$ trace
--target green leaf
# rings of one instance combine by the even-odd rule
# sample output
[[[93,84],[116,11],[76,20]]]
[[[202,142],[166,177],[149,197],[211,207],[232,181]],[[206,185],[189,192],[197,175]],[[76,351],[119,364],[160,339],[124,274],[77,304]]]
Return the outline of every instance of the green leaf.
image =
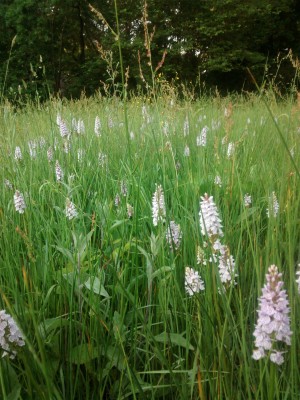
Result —
[[[74,258],[72,254],[68,249],[58,246],[54,246],[54,248],[64,255],[64,256],[68,258],[71,263],[72,264],[76,263],[75,262]]]
[[[152,263],[151,257],[141,246],[137,246],[138,250],[145,256],[146,260],[146,272],[148,283],[148,291],[151,291],[152,283],[153,264]]]
[[[123,371],[126,367],[126,361],[122,352],[119,347],[120,346],[114,347],[116,346],[109,346],[105,349],[103,349],[102,354],[106,356],[110,361],[110,367],[116,367],[119,371]]]
[[[19,382],[18,377],[16,372],[8,360],[3,360],[4,364],[5,362],[5,368],[4,366],[5,373],[10,383],[10,387],[13,387],[13,390],[6,396],[6,400],[17,400],[20,398],[21,386]],[[1,366],[0,366],[1,369],[3,367]]]
[[[40,333],[41,337],[45,339],[51,332],[52,331],[56,329],[61,329],[61,328],[69,325],[71,321],[67,319],[62,317],[54,317],[56,318],[51,318],[44,321],[39,325],[38,329]],[[76,323],[76,321],[73,321],[72,324]]]
[[[110,230],[112,230],[122,225],[126,222],[128,221],[125,219],[122,220],[116,220],[114,223],[110,228]]]
[[[19,400],[20,398],[21,387],[19,384],[16,388],[15,386],[14,388],[11,393],[10,393],[6,396],[6,400]]]
[[[113,321],[113,327],[114,335],[117,341],[125,342],[126,327],[123,323],[121,316],[117,311],[114,312]]]
[[[103,297],[108,298],[110,297],[108,293],[101,282],[98,277],[90,277],[84,284],[84,285],[87,289],[92,291],[97,294]]]
[[[162,267],[155,271],[152,275],[152,279],[156,278],[157,277],[161,277],[159,276],[163,275],[168,272],[172,272],[174,270],[174,266],[162,266]]]
[[[101,346],[94,346],[87,343],[84,343],[73,348],[69,357],[68,360],[69,361],[75,364],[85,364],[98,357],[101,353]]]
[[[183,335],[175,333],[170,333],[164,332],[160,334],[154,337],[154,338],[157,342],[168,343],[172,342],[172,345],[177,345],[181,347],[183,347],[190,350],[194,350],[194,348]]]

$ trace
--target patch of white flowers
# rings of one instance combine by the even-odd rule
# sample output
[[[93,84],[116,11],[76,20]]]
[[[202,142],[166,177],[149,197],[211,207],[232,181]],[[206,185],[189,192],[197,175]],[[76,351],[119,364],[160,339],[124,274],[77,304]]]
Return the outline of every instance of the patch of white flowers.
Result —
[[[204,283],[199,274],[198,271],[196,271],[191,267],[186,266],[185,271],[185,289],[188,295],[192,296],[193,295],[201,291],[204,291],[205,289]]]
[[[208,260],[209,261],[217,264],[218,266],[220,280],[223,285],[223,289],[228,288],[231,284],[235,284],[236,272],[236,267],[234,258],[230,253],[229,247],[221,243],[221,238],[224,236],[222,222],[212,196],[205,195],[201,197],[200,206],[200,212],[199,212],[201,232],[204,237],[208,238],[211,245],[211,254]],[[203,260],[204,257],[202,255],[202,263],[206,266],[207,260]]]
[[[7,314],[5,310],[0,310],[0,347],[2,350],[2,357],[9,356],[9,358],[14,359],[17,353],[17,348],[25,345],[24,337],[19,328],[14,320],[11,315]]]

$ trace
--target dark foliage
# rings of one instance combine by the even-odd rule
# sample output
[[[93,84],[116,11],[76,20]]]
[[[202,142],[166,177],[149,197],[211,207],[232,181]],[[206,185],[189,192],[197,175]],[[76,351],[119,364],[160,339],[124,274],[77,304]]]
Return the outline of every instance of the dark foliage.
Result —
[[[146,13],[144,1],[123,0],[117,2],[120,27],[124,69],[129,67],[129,89],[145,89],[145,83],[141,77],[141,69],[145,81],[151,83],[152,74],[161,61],[165,51],[168,51],[163,66],[159,71],[170,81],[178,77],[184,82],[205,82],[207,88],[216,88],[224,92],[234,90],[252,90],[254,86],[246,72],[249,67],[260,83],[264,80],[275,83],[285,89],[295,76],[295,63],[300,53],[300,6],[298,0],[207,0],[203,1],[177,0],[148,0]],[[83,92],[89,96],[99,89],[105,93],[118,92],[121,83],[114,0],[94,0],[90,2],[83,0],[1,0],[0,5],[0,73],[1,93],[13,100],[24,100],[38,97],[41,101],[53,93],[69,97],[79,97]],[[149,43],[145,47],[145,27],[148,32]]]

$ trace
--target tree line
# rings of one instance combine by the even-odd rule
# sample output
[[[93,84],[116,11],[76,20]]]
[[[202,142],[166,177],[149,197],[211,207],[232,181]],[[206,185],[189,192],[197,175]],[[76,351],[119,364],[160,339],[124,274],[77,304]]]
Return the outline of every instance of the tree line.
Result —
[[[300,42],[300,1],[293,0],[146,0],[95,0],[0,0],[0,74],[1,94],[12,99],[29,96],[38,96],[43,99],[52,94],[76,98],[82,94],[91,95],[100,89],[104,94],[119,91],[121,81],[119,45],[121,43],[124,78],[128,90],[143,90],[152,85],[155,76],[166,82],[198,83],[207,89],[217,87],[221,90],[250,90],[254,87],[249,76],[248,69],[260,84],[263,80],[275,83],[285,89],[297,82],[299,68]]]

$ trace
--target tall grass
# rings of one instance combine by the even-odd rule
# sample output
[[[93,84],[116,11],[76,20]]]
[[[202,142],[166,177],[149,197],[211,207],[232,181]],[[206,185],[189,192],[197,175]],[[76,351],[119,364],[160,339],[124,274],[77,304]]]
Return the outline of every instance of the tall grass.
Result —
[[[1,112],[1,178],[0,305],[15,318],[25,337],[26,344],[15,359],[2,358],[0,363],[1,395],[2,399],[160,399],[298,399],[300,386],[299,347],[299,315],[300,299],[294,276],[299,260],[299,181],[293,164],[282,143],[272,118],[260,98],[230,103],[230,99],[209,99],[192,103],[165,95],[158,98],[154,105],[145,98],[133,98],[127,105],[129,137],[126,133],[123,102],[116,98],[97,98],[71,102],[51,101],[38,110],[33,108],[17,112],[6,103]],[[280,366],[273,365],[268,358],[256,362],[253,358],[253,332],[257,317],[258,300],[269,264],[276,264],[282,272],[291,307],[292,345],[286,346],[285,363]],[[221,293],[217,264],[197,264],[197,246],[207,251],[199,222],[199,199],[205,192],[213,196],[223,222],[224,239],[236,261],[237,283]],[[295,162],[299,166],[299,111],[292,103],[268,104]],[[151,203],[156,184],[162,184],[166,202],[166,222],[153,227]],[[185,266],[191,266],[200,273],[205,284],[205,291],[189,296],[184,289]],[[72,118],[84,120],[85,133],[79,134],[73,130],[69,138],[70,149],[67,154],[56,121],[58,113],[71,131]],[[172,219],[180,225],[183,236],[180,249],[171,248],[165,240],[166,229]],[[14,209],[13,196],[16,189],[24,194],[26,205],[24,215]],[[272,191],[276,193],[280,208],[277,216],[267,216]],[[67,197],[76,205],[78,217],[68,221],[65,214]],[[204,126],[208,127],[206,146],[196,146],[196,139]],[[64,180],[58,183],[54,172],[57,159],[64,173]],[[94,134],[94,121],[98,114],[102,125],[101,137]],[[36,141],[36,158],[30,157],[28,141]],[[246,193],[252,195],[252,206],[246,207],[242,199]],[[14,157],[16,145],[21,148],[23,159],[18,161]],[[54,151],[53,160],[49,162],[47,156],[49,146]],[[234,143],[234,152],[228,157],[228,143]],[[133,216],[128,218],[127,204],[133,207]],[[216,175],[221,178],[221,186],[214,184]],[[190,150],[190,156],[183,155],[186,145]],[[5,180],[9,180],[14,188],[10,190]],[[78,150],[83,150],[82,159],[78,158]],[[127,189],[122,195],[121,185]]]

